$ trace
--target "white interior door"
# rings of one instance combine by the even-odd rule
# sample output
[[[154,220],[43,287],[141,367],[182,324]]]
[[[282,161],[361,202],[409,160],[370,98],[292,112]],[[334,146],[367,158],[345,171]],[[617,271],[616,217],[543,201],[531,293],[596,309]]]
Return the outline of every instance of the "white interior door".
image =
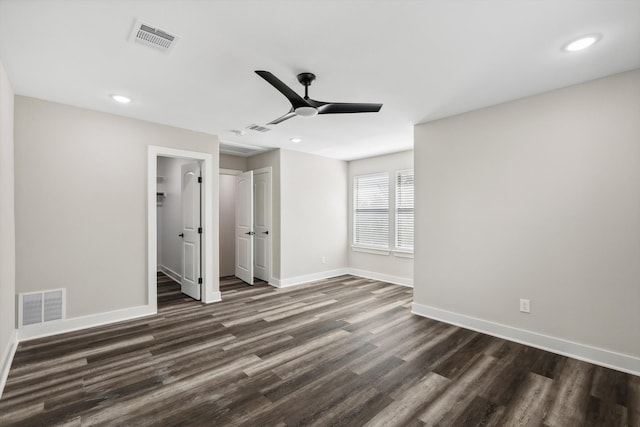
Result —
[[[182,237],[182,248],[183,270],[181,281],[181,289],[183,293],[197,300],[201,300],[201,238],[202,234],[201,221],[201,185],[198,179],[201,177],[200,166],[198,163],[190,163],[181,166],[182,223],[182,232],[179,237]]]
[[[236,255],[235,276],[249,284],[253,284],[254,272],[254,262],[253,258],[254,252],[253,206],[253,172],[249,171],[237,176],[236,217],[235,227],[236,249]]]
[[[254,229],[255,233],[254,264],[254,276],[267,282],[270,282],[270,263],[271,233],[270,226],[271,222],[270,218],[271,212],[271,175],[270,171],[256,172],[254,178]]]

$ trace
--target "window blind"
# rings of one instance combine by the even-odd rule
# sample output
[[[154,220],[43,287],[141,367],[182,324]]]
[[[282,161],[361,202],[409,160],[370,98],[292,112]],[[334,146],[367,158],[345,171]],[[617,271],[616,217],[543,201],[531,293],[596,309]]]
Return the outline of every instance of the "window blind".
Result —
[[[389,247],[389,177],[387,173],[354,177],[354,244],[387,248]]]
[[[414,244],[414,170],[398,171],[396,177],[396,247],[399,249],[413,250]]]

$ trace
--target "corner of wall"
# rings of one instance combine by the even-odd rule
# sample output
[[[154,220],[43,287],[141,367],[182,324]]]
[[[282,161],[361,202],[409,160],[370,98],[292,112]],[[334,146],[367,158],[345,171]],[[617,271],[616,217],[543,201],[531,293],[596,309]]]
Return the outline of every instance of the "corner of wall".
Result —
[[[4,350],[0,359],[0,398],[2,397],[3,391],[7,381],[9,373],[15,353],[17,349],[18,343],[18,336],[17,331],[18,330],[14,329]]]
[[[0,396],[1,396],[17,345],[15,322],[15,219],[14,208],[15,204],[14,183],[14,94],[5,69],[0,62],[0,247],[0,251],[3,255],[0,259],[0,352]]]

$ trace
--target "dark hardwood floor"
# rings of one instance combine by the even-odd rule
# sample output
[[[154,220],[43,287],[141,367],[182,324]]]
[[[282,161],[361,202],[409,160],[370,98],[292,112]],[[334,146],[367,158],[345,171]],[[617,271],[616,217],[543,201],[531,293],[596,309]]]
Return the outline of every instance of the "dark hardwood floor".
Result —
[[[158,315],[127,322],[21,343],[15,356],[0,407],[0,425],[73,425],[170,426],[174,425],[321,426],[338,425],[401,426],[640,426],[640,378],[410,314],[412,289],[356,277],[344,276],[308,285],[277,290],[263,283],[250,287],[233,278],[222,280],[223,302],[204,306],[180,294],[178,286],[165,277],[159,279]]]

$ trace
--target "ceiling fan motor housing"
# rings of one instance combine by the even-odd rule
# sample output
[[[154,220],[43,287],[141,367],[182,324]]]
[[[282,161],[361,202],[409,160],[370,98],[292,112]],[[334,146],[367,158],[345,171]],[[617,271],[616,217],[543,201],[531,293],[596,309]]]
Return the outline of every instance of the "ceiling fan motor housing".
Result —
[[[309,72],[305,72],[297,75],[297,78],[300,83],[306,87],[310,85],[314,81],[316,77],[315,74]]]

